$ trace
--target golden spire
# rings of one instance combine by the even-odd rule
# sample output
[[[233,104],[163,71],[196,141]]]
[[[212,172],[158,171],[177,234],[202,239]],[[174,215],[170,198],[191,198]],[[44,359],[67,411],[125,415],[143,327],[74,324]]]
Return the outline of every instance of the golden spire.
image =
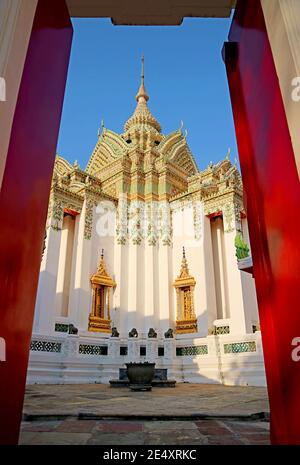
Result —
[[[153,129],[160,134],[161,131],[161,126],[155,118],[151,113],[146,102],[150,99],[146,91],[144,81],[144,56],[142,56],[141,82],[138,92],[136,96],[137,104],[136,108],[132,116],[126,121],[124,128],[125,132],[133,130],[142,131],[149,130],[153,131]]]
[[[101,257],[97,272],[97,274],[101,275],[102,276],[108,276],[108,275],[105,262],[104,261],[104,249],[102,249],[101,253]]]
[[[149,97],[146,91],[144,81],[144,55],[142,55],[141,62],[142,60],[141,77],[141,83],[139,88],[138,93],[136,96],[136,100],[139,102],[140,101],[146,101],[146,103],[149,99]]]
[[[186,278],[190,276],[189,273],[188,263],[187,262],[185,253],[185,249],[183,246],[183,255],[182,259],[181,268],[179,276],[181,278]]]

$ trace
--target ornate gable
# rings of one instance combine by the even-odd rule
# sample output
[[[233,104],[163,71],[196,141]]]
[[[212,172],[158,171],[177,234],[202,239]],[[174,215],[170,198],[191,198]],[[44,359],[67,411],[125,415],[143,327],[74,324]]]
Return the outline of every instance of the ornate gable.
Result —
[[[54,169],[54,173],[59,176],[64,176],[68,174],[73,170],[73,166],[66,160],[62,157],[58,155],[57,155],[55,160]]]
[[[99,138],[95,148],[90,159],[86,168],[86,172],[95,176],[105,167],[109,165],[119,158],[121,158],[127,152],[128,148],[126,143],[121,136],[110,130],[104,129],[102,134]]]
[[[170,162],[178,167],[185,172],[188,177],[195,175],[198,171],[197,165],[191,152],[186,141],[186,137],[182,133],[181,129],[166,136],[158,146],[158,150],[163,156],[165,162]]]

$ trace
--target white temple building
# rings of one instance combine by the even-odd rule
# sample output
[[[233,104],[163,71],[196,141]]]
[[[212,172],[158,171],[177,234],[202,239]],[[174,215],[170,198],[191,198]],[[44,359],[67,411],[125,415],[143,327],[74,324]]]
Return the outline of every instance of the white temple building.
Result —
[[[155,361],[157,367],[168,368],[168,376],[181,382],[265,385],[265,376],[255,288],[253,276],[239,267],[237,256],[251,256],[241,178],[236,165],[230,162],[229,154],[217,164],[210,163],[205,171],[200,171],[188,146],[182,127],[170,134],[164,135],[158,122],[150,112],[143,71],[135,111],[125,124],[123,134],[117,134],[102,125],[95,148],[85,169],[81,169],[76,161],[73,165],[57,155],[53,176],[46,229],[45,244],[41,266],[27,383],[108,383],[111,378],[117,378],[119,370],[125,362],[142,360]],[[128,336],[134,327],[136,337]]]

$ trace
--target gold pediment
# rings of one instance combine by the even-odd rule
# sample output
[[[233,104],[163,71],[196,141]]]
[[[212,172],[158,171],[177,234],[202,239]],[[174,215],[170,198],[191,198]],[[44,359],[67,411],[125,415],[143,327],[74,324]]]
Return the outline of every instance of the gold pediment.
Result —
[[[94,285],[102,285],[108,287],[115,287],[116,285],[115,281],[112,278],[109,274],[107,270],[104,258],[103,252],[102,252],[100,261],[97,272],[91,276],[90,280],[93,286]]]
[[[183,256],[181,265],[181,269],[179,275],[175,280],[173,284],[174,287],[177,288],[181,287],[190,286],[194,287],[196,284],[195,278],[190,275],[188,265],[185,254],[185,250],[183,247]]]

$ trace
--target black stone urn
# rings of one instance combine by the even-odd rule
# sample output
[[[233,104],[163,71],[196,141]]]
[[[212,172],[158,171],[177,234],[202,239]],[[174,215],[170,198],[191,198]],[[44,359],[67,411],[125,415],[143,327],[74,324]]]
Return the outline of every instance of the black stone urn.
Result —
[[[136,391],[149,391],[153,388],[151,384],[154,377],[155,371],[155,363],[144,362],[142,363],[126,363],[127,370],[127,374],[129,381],[129,386],[131,390]]]

